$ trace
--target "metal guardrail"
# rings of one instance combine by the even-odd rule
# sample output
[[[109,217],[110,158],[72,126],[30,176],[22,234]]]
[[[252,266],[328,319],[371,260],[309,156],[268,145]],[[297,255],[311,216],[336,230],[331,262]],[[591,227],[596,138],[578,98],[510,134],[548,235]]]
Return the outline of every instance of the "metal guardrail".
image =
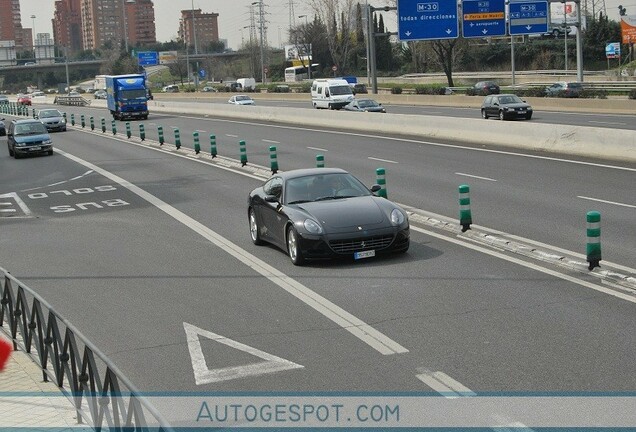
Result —
[[[4,268],[0,267],[3,284],[0,305],[0,329],[7,324],[14,349],[22,348],[34,362],[38,363],[42,371],[44,382],[52,379],[66,397],[72,402],[77,413],[78,425],[84,421],[97,430],[105,427],[109,430],[168,431],[172,430],[166,421],[104,354],[100,351],[67,320],[54,310],[52,306],[31,289],[10,275]],[[152,420],[153,428],[148,427],[147,418]]]
[[[60,95],[55,97],[54,104],[65,105],[83,106],[90,105],[91,101],[80,96],[74,96]]]

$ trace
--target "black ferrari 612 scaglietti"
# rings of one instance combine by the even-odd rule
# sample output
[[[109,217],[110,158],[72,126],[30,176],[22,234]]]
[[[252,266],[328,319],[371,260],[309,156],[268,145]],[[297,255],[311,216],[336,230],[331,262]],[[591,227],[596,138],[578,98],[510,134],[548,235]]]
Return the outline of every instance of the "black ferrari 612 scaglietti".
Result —
[[[300,265],[306,260],[342,257],[357,259],[368,258],[384,252],[407,252],[410,242],[408,214],[401,208],[387,199],[374,195],[381,189],[378,184],[369,189],[359,180],[344,170],[335,168],[314,168],[296,170],[276,174],[250,193],[248,199],[248,216],[251,239],[256,246],[266,241],[275,245],[287,252],[293,264]]]

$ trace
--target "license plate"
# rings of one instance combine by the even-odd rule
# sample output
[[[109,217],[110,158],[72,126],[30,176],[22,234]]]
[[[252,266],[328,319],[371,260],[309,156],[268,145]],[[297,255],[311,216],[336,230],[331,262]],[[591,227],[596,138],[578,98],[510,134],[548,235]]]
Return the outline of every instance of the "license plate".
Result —
[[[520,110],[519,112],[520,114],[524,114],[527,112],[524,110]]]
[[[375,250],[370,250],[368,251],[355,252],[354,255],[354,259],[361,259],[365,258],[374,257],[375,255]]]
[[[33,147],[31,147],[30,146],[29,151],[37,151],[41,150],[41,147],[37,146]]]

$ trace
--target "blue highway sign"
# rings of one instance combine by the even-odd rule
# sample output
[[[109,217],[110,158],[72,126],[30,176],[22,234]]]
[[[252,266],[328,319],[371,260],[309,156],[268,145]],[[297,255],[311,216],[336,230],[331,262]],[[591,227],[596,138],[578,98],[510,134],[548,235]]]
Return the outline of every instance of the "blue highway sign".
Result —
[[[548,22],[549,14],[547,1],[511,1],[509,5],[510,35],[521,35],[541,33],[546,33],[548,30]]]
[[[159,64],[158,52],[154,51],[150,51],[146,52],[137,52],[138,61],[139,66],[150,66]]]
[[[453,39],[459,37],[459,23],[457,5],[456,0],[439,0],[435,1],[425,0],[398,0],[397,6],[398,22],[398,38],[402,41],[448,39]]]
[[[480,37],[503,36],[506,34],[505,9],[505,0],[463,0],[463,24],[462,29],[464,38]]]

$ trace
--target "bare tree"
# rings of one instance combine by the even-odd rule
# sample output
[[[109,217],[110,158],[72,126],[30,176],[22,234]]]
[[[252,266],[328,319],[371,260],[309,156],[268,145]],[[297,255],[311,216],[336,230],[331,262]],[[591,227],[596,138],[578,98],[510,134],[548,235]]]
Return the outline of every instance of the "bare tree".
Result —
[[[328,46],[333,61],[340,71],[346,70],[349,54],[352,44],[353,37],[350,33],[351,29],[355,29],[355,9],[357,0],[309,0],[309,4],[314,13],[322,22],[326,24]],[[338,19],[340,19],[340,28],[338,28]]]

